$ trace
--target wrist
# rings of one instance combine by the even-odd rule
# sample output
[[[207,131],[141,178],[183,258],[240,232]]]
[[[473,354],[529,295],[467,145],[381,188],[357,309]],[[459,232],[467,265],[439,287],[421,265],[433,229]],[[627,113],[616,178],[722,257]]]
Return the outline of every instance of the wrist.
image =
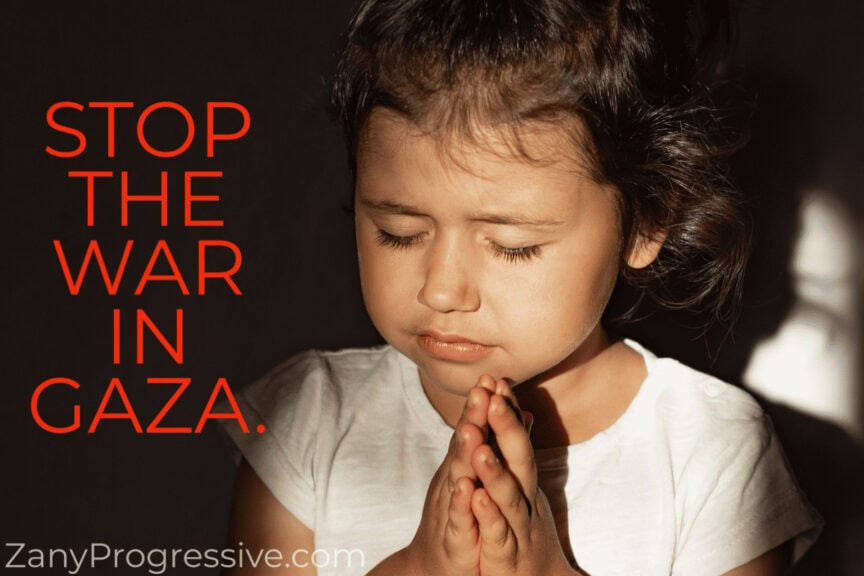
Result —
[[[588,574],[577,567],[573,567],[568,561],[565,565],[559,567],[559,569],[551,571],[551,576],[589,576]]]
[[[379,563],[368,574],[368,576],[424,576],[419,569],[419,565],[409,547],[406,547],[395,552]]]
[[[413,543],[400,550],[394,555],[397,559],[400,570],[399,574],[407,576],[427,576],[422,568],[423,564],[420,560],[417,549],[414,547]]]

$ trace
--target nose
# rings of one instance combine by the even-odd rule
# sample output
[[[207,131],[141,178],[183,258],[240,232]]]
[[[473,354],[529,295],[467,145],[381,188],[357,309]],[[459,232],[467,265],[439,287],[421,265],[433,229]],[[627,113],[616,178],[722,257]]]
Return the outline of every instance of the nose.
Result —
[[[480,294],[477,288],[476,280],[477,268],[472,267],[469,256],[456,239],[439,238],[434,239],[427,253],[425,276],[424,283],[417,296],[420,303],[438,312],[445,313],[457,311],[470,312],[478,310],[480,306]]]

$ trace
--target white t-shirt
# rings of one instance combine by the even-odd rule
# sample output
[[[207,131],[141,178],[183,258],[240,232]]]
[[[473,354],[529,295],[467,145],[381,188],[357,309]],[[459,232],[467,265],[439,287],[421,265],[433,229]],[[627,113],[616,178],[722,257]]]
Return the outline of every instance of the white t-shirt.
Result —
[[[747,393],[670,359],[659,359],[631,341],[626,342],[645,358],[648,375],[625,414],[608,429],[579,444],[536,452],[540,482],[554,510],[565,550],[590,575],[719,575],[795,537],[794,556],[797,560],[819,535],[820,519],[797,488],[769,421]],[[297,356],[240,393],[238,400],[252,432],[245,435],[234,422],[227,430],[255,471],[280,502],[314,532],[320,575],[363,575],[383,559],[410,542],[418,526],[428,484],[444,457],[453,431],[430,404],[420,384],[417,366],[391,347],[325,352],[310,351]],[[265,434],[255,434],[257,424],[267,425]]]

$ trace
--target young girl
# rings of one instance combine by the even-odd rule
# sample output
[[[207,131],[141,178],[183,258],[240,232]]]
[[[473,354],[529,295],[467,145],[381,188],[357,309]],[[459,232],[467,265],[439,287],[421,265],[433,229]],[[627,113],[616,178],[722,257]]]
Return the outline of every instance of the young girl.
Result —
[[[609,334],[600,320],[619,278],[666,306],[689,306],[734,296],[746,255],[747,236],[736,198],[715,163],[716,149],[708,138],[710,110],[692,103],[697,91],[684,80],[698,71],[687,63],[684,18],[639,0],[509,0],[366,0],[352,21],[334,85],[334,101],[345,128],[355,180],[356,234],[363,295],[370,318],[389,345],[373,349],[302,353],[244,392],[239,401],[245,416],[268,430],[261,436],[229,430],[245,457],[236,487],[231,539],[251,550],[279,549],[292,574],[478,576],[781,574],[814,540],[819,521],[795,485],[769,423],[755,402],[740,390]]]

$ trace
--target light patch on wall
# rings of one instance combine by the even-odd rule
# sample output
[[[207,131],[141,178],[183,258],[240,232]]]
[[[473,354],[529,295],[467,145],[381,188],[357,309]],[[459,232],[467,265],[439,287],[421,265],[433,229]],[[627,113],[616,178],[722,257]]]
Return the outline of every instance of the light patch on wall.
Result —
[[[743,377],[745,384],[773,402],[786,404],[800,411],[835,422],[860,442],[864,442],[864,426],[862,422],[861,323],[861,290],[862,234],[847,208],[828,191],[816,189],[806,192],[801,207],[801,228],[790,263],[796,300],[787,317],[773,336],[760,342],[752,355]]]

